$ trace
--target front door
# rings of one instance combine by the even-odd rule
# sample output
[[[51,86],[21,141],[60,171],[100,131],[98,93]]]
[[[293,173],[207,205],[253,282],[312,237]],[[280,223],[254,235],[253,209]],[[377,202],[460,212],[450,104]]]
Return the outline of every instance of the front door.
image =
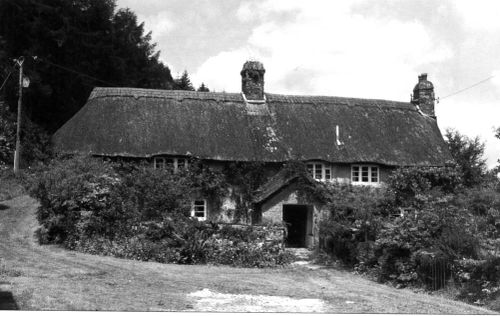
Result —
[[[308,209],[307,205],[283,205],[283,221],[286,223],[288,232],[286,240],[286,246],[289,247],[298,247],[296,248],[306,247],[307,226],[308,220]]]

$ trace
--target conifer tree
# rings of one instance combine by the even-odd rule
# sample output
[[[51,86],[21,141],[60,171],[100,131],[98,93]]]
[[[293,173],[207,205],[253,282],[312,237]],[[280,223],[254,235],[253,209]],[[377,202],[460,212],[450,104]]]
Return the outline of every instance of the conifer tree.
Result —
[[[185,70],[181,76],[182,77],[177,78],[176,81],[176,85],[178,90],[182,90],[195,91],[188,74],[187,70]]]
[[[208,86],[207,88],[203,82],[197,90],[199,92],[210,92],[210,89],[209,91]]]
[[[0,36],[5,42],[0,45],[10,59],[25,56],[25,73],[32,81],[23,98],[23,108],[30,119],[39,124],[52,133],[60,127],[84,105],[92,89],[97,86],[122,86],[144,88],[171,89],[176,87],[169,68],[159,61],[159,53],[151,39],[151,33],[144,32],[144,24],[138,22],[136,14],[129,9],[116,10],[115,0],[53,0],[49,1],[31,0],[18,0],[14,1],[0,1]],[[16,87],[15,80],[9,80],[6,89],[6,101],[12,111],[16,111]],[[32,60],[29,56],[39,56],[37,61]]]

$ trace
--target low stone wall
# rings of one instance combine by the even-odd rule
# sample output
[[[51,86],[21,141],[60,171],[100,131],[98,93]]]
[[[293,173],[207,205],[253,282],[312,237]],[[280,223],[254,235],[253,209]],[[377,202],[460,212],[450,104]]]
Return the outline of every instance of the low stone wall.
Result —
[[[279,242],[284,245],[284,242],[286,234],[286,228],[280,225],[257,225],[235,224],[221,223],[217,223],[220,229],[225,226],[230,226],[234,228],[241,229],[246,229],[249,227],[257,231],[265,234],[265,242],[271,242],[275,241]]]

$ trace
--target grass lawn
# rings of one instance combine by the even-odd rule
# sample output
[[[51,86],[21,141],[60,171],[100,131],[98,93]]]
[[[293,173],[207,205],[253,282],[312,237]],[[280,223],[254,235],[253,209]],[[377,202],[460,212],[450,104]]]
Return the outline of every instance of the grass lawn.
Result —
[[[303,266],[293,266],[281,269],[247,269],[218,266],[162,264],[89,255],[68,251],[55,246],[39,246],[32,235],[37,225],[35,217],[36,201],[26,196],[21,196],[0,204],[0,309],[16,308],[27,310],[109,310],[132,311],[217,311],[222,312],[263,311],[301,311],[339,313],[413,313],[440,314],[485,314],[491,311],[438,297],[414,293],[408,290],[400,290],[372,282],[347,272],[328,269],[311,270]]]
[[[0,201],[10,199],[21,195],[25,193],[24,189],[16,177],[11,169],[0,169]]]

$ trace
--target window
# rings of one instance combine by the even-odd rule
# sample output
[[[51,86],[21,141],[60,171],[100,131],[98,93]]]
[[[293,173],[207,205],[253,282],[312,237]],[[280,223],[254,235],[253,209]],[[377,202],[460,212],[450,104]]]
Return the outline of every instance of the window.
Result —
[[[176,165],[175,167],[177,171],[180,170],[187,169],[188,163],[187,159],[183,158],[177,158],[176,161]]]
[[[191,213],[191,217],[197,218],[198,220],[203,221],[207,219],[207,205],[206,200],[194,200],[192,204]]]
[[[353,165],[351,168],[351,181],[355,184],[362,184],[379,183],[379,167],[375,166],[363,165]]]
[[[154,169],[161,169],[165,168],[165,160],[164,158],[156,157],[154,159]]]
[[[180,170],[187,169],[188,165],[188,160],[185,158],[173,158],[155,157],[153,163],[154,168],[157,169],[167,169],[172,170],[176,173]]]
[[[323,163],[308,163],[306,165],[308,173],[310,174],[312,178],[318,181],[330,181],[332,178],[331,166],[327,166]]]

